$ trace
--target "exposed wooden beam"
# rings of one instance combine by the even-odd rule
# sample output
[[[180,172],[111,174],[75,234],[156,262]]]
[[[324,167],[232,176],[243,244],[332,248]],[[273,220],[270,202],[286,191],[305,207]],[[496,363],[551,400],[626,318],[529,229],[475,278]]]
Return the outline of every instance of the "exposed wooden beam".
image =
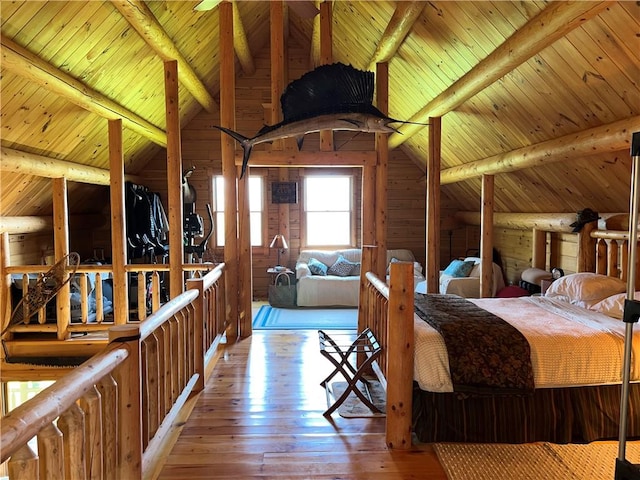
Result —
[[[354,167],[375,166],[377,157],[374,151],[289,151],[254,151],[251,155],[251,167]],[[236,167],[242,165],[242,153],[239,151],[235,158]]]
[[[630,132],[640,131],[640,115],[605,125],[589,129],[502,154],[447,169],[441,172],[441,184],[454,183],[487,174],[504,173],[554,163],[605,152],[629,150],[630,146]]]
[[[571,232],[573,228],[570,224],[576,221],[576,213],[499,213],[497,212],[493,214],[493,224],[494,228],[502,228],[520,230],[527,230],[536,229],[541,231],[564,232]],[[481,225],[481,216],[480,212],[456,212],[455,219],[466,225]]]
[[[411,122],[426,123],[429,117],[442,116],[451,111],[553,43],[598,14],[607,7],[608,2],[553,2],[516,32],[501,45],[462,77],[426,105],[410,119]],[[419,125],[403,124],[398,132],[391,135],[389,141],[391,148],[396,148],[409,139],[423,127]]]
[[[54,67],[6,37],[0,35],[2,68],[35,83],[48,90],[93,113],[110,120],[122,119],[124,125],[135,132],[161,146],[166,147],[166,133],[161,129],[62,71]]]
[[[232,2],[233,10],[234,29],[233,33],[234,43],[234,49],[244,73],[249,76],[255,74],[255,65],[246,34],[236,1]]]
[[[315,16],[313,20],[313,28],[311,37],[310,58],[311,67],[314,68],[326,62],[322,60],[324,55],[322,51],[322,42],[327,40],[323,40],[322,37],[321,30],[330,28],[332,20],[332,1],[329,0],[325,1],[317,1],[316,6],[320,9],[320,14]],[[329,34],[329,41],[331,41],[331,34]]]
[[[437,174],[441,169],[441,118],[433,117],[428,120],[432,125],[429,131],[428,153],[426,175],[426,241],[425,249],[426,255],[426,271],[425,275],[427,283],[427,293],[439,293],[440,248],[441,213],[440,175]]]
[[[0,147],[0,171],[24,174],[37,176],[45,178],[57,178],[64,177],[69,181],[99,185],[110,185],[110,171],[94,167],[51,158],[4,147]],[[142,183],[142,178],[138,176],[125,175],[126,180],[136,183]]]
[[[376,63],[384,63],[389,61],[393,57],[419,17],[423,10],[425,2],[409,2],[404,1],[396,3],[396,8],[392,17],[389,22],[372,58],[367,70],[374,70]]]
[[[483,175],[482,180],[482,186],[481,227],[480,250],[481,257],[480,272],[480,298],[492,297],[493,275],[493,268],[492,266],[493,256],[494,210],[495,184],[493,175]]]
[[[216,102],[189,63],[163,28],[143,0],[112,0],[113,5],[164,62],[174,60],[178,62],[179,80],[194,97],[208,112],[212,113],[218,109]]]

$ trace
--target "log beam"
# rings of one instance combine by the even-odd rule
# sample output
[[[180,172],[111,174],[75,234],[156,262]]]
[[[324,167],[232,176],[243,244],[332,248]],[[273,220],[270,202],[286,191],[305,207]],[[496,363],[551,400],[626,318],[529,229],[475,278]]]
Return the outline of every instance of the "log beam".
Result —
[[[99,185],[110,185],[110,174],[109,170],[102,169],[85,165],[74,163],[4,147],[0,147],[0,171],[4,172],[38,176],[45,178],[55,178],[64,177],[69,181]],[[137,183],[142,183],[142,177],[131,175],[126,175],[125,180]]]
[[[411,122],[426,123],[429,117],[443,116],[474,96],[571,31],[597,15],[607,7],[608,2],[553,2],[525,25],[517,31],[501,45],[462,77],[426,105],[410,119]],[[419,125],[405,124],[399,128],[399,133],[392,134],[389,140],[390,148],[396,148],[413,136],[423,127]]]
[[[387,26],[384,33],[368,66],[368,70],[374,70],[376,63],[385,63],[391,60],[419,17],[423,10],[425,2],[411,2],[403,1],[397,3],[394,13]]]
[[[487,174],[504,173],[583,157],[600,153],[626,150],[630,148],[630,137],[629,132],[640,131],[640,116],[635,116],[608,124],[561,137],[484,159],[447,169],[441,172],[441,184],[454,183]]]
[[[244,27],[241,18],[237,4],[237,2],[232,1],[234,29],[233,33],[234,45],[234,49],[244,73],[248,76],[254,75],[256,69],[254,60],[250,48]]]
[[[288,151],[254,151],[251,155],[251,167],[258,167],[354,167],[375,166],[376,162],[376,153],[371,151],[342,151],[338,152],[334,151]],[[235,157],[235,162],[236,166],[242,165],[242,153],[240,152]]]
[[[165,132],[141,117],[48,63],[3,35],[0,36],[2,68],[33,82],[75,104],[93,113],[109,120],[122,119],[124,125],[135,132],[161,146],[165,147],[167,141]]]
[[[174,60],[178,62],[179,80],[194,97],[208,112],[212,113],[218,109],[216,102],[189,63],[160,24],[144,1],[140,0],[112,0],[113,5],[164,62]]]
[[[542,231],[561,232],[571,232],[573,228],[569,225],[576,221],[576,213],[500,213],[496,212],[493,216],[493,222],[494,228],[502,228],[520,230],[524,230],[537,229]],[[457,212],[454,217],[463,224],[481,226],[481,214],[478,212]]]

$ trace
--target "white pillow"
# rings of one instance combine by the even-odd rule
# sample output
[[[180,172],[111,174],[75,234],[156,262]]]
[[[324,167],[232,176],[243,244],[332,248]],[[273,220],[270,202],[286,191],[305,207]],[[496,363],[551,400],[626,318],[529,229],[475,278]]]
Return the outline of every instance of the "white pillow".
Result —
[[[582,272],[564,276],[554,281],[546,291],[545,296],[554,298],[566,301],[572,304],[588,308],[592,305],[612,295],[626,291],[626,283],[620,279],[599,274],[587,272]]]
[[[624,310],[624,302],[626,298],[626,293],[620,293],[608,297],[593,305],[589,308],[617,319],[622,319]],[[636,291],[634,295],[634,300],[640,300],[640,291]]]

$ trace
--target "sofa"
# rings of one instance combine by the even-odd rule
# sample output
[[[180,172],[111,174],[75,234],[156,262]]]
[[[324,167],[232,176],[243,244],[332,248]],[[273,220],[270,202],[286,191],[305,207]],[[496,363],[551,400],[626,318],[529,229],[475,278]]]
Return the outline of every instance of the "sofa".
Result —
[[[468,298],[480,298],[480,267],[481,259],[477,257],[465,257],[467,258],[454,260],[439,274],[439,294],[453,294]],[[493,282],[490,296],[495,297],[497,293],[505,287],[504,277],[500,266],[492,262],[493,272]],[[415,291],[419,293],[426,293],[426,282],[416,284]]]
[[[296,262],[296,272],[297,306],[302,307],[325,307],[330,306],[357,307],[359,298],[361,249],[343,249],[341,250],[302,250]],[[409,261],[414,262],[414,279],[416,283],[425,279],[422,273],[422,266],[418,263],[410,250],[403,249],[387,250],[387,265],[393,261]]]

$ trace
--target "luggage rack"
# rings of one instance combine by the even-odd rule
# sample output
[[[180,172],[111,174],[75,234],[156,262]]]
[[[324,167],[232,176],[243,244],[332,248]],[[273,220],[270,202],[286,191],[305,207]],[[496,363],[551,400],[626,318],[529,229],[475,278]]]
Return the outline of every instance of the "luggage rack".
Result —
[[[347,398],[352,391],[372,412],[383,413],[378,407],[374,405],[369,390],[369,381],[364,375],[372,370],[377,365],[376,361],[382,351],[381,346],[371,330],[367,328],[352,341],[345,341],[345,338],[353,339],[353,334],[334,334],[335,339],[322,330],[318,330],[320,349],[320,353],[332,363],[335,368],[320,384],[326,390],[328,408],[323,415],[330,416]],[[329,381],[339,373],[347,380],[347,389],[336,399]],[[357,361],[364,360],[355,367],[349,360],[353,354],[357,354]],[[331,397],[335,399],[331,404]]]

